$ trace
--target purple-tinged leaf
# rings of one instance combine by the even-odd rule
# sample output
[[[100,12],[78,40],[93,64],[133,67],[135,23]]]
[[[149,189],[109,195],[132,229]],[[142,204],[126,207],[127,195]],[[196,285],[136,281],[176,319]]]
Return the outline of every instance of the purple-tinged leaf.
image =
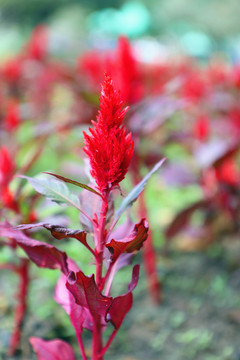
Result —
[[[108,310],[112,303],[112,297],[107,297],[101,294],[96,284],[94,279],[94,275],[89,277],[85,276],[83,272],[80,271],[76,273],[71,272],[68,277],[66,285],[68,289],[73,295],[75,299],[76,303],[88,309],[94,318],[100,315],[105,317]]]
[[[22,232],[1,226],[0,227],[0,236],[15,239],[18,245],[25,251],[28,256],[37,266],[52,269],[57,269],[61,270],[64,274],[68,274],[67,258],[66,253],[59,250],[52,245],[47,244],[30,238]]]
[[[107,315],[108,319],[110,316],[110,320],[116,329],[119,329],[127,313],[128,313],[132,306],[133,299],[132,292],[136,286],[138,282],[139,276],[139,265],[135,265],[133,269],[132,278],[132,280],[128,287],[128,292],[123,295],[114,298],[111,306]]]
[[[102,199],[94,194],[86,190],[83,190],[80,195],[80,200],[81,208],[91,219],[94,218],[95,213],[96,214],[98,218],[99,216],[102,204]],[[89,219],[81,213],[80,214],[80,218],[81,226],[82,224],[84,230],[88,232],[93,232],[93,225]],[[114,211],[114,203],[110,192],[110,195],[108,205],[108,211],[106,217],[106,224],[108,223],[113,215]]]
[[[122,202],[119,209],[116,212],[115,219],[118,219],[126,210],[128,208],[135,202],[143,190],[146,184],[149,179],[162,165],[165,162],[166,158],[163,158],[162,160],[158,162],[148,174],[134,187]]]
[[[147,238],[148,234],[148,224],[146,220],[142,219],[139,223],[135,225],[133,230],[132,231],[128,236],[124,238],[119,240],[115,240],[113,239],[108,243],[106,245],[107,249],[108,248],[112,255],[112,261],[116,261],[116,260],[121,254],[126,252],[130,253],[134,252],[138,250],[142,247],[143,243]]]
[[[190,184],[194,184],[198,181],[197,180],[196,176],[190,171],[188,167],[182,164],[174,163],[171,164],[165,165],[161,174],[162,178],[166,181],[167,186],[186,186]]]
[[[85,184],[80,183],[74,180],[64,177],[60,175],[48,172],[43,172],[47,174],[55,177],[62,181],[75,185],[93,193],[101,197],[103,196],[98,192],[89,186]]]
[[[69,344],[64,341],[59,339],[51,340],[47,341],[40,338],[35,337],[31,337],[30,342],[33,348],[36,353],[37,357],[38,360],[76,360],[73,350]]]
[[[122,224],[114,228],[115,229],[111,232],[110,236],[116,240],[119,240],[127,237],[132,230],[133,230],[134,226],[134,224],[131,219],[130,216],[128,216],[125,222]]]
[[[195,153],[196,160],[197,160],[201,168],[207,168],[211,166],[217,167],[219,163],[220,163],[230,156],[231,156],[238,151],[240,146],[238,142],[223,141],[217,140],[219,141],[212,141],[211,143],[203,144],[201,145]]]
[[[136,133],[147,134],[151,133],[161,126],[178,110],[183,107],[184,104],[182,100],[176,99],[172,97],[164,95],[159,95],[161,96],[152,97],[143,101],[138,105],[130,119],[129,124],[131,130],[134,134]]]
[[[88,309],[77,304],[74,297],[71,293],[66,287],[66,282],[67,278],[63,273],[58,282],[56,286],[54,298],[56,302],[62,306],[65,311],[69,316],[73,326],[77,334],[81,333],[84,327],[92,332],[92,323],[91,316]]]
[[[198,210],[202,209],[207,208],[211,205],[210,201],[205,200],[201,200],[197,202],[179,212],[170,224],[165,231],[165,236],[169,239],[173,237],[187,225],[190,220],[190,218],[195,211]]]
[[[44,222],[38,222],[40,223],[28,224],[24,224],[18,225],[13,227],[13,230],[17,230],[22,231],[28,230],[36,228],[43,227],[46,225],[51,225]]]

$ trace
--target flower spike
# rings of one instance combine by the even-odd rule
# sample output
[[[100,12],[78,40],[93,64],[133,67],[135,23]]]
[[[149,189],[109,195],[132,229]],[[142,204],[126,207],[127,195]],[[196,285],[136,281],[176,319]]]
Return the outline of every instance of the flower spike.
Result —
[[[100,101],[100,109],[97,117],[97,121],[93,123],[94,128],[89,129],[90,135],[84,133],[85,152],[88,156],[90,160],[91,174],[95,180],[99,190],[103,193],[106,190],[118,185],[124,178],[129,166],[133,153],[133,146],[134,144],[131,133],[127,133],[126,129],[122,124],[125,115],[128,109],[122,109],[123,102],[121,99],[120,94],[115,88],[112,79],[106,74],[102,87]]]

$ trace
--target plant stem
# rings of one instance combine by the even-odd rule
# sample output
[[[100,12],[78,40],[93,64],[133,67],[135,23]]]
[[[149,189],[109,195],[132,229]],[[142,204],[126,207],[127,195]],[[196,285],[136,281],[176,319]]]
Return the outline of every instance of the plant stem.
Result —
[[[82,357],[83,360],[87,360],[87,358],[84,347],[81,336],[75,328],[76,332],[76,335],[80,350]]]
[[[19,279],[19,288],[18,292],[17,297],[18,302],[15,309],[14,320],[14,327],[13,332],[11,336],[9,348],[8,353],[9,356],[13,356],[15,353],[19,344],[21,332],[21,328],[26,309],[27,295],[28,288],[29,282],[28,270],[29,266],[29,261],[26,259],[22,259],[21,263],[18,269]]]
[[[103,195],[102,204],[99,217],[99,221],[97,227],[95,227],[95,238],[96,240],[95,244],[96,264],[96,284],[101,292],[103,284],[102,274],[103,260],[103,256],[105,241],[105,231],[106,217],[108,209],[108,205],[109,189]],[[102,350],[102,322],[101,315],[95,318],[93,329],[92,348],[92,360],[103,360],[102,356],[98,357]]]
[[[102,358],[110,346],[115,337],[117,333],[117,331],[118,330],[114,329],[106,344],[99,355],[99,356],[98,360]]]
[[[158,277],[156,257],[154,249],[151,231],[149,229],[148,238],[143,247],[143,260],[146,274],[147,278],[149,292],[151,296],[154,303],[158,305],[161,301],[161,283]],[[140,176],[141,158],[136,154],[134,161],[133,181],[136,186],[140,180]],[[145,200],[143,192],[139,197],[139,202],[138,212],[141,218],[149,218]]]
[[[95,253],[96,251],[96,282],[99,289],[101,289],[102,283],[102,272],[103,258],[103,254],[105,242],[105,229],[106,217],[108,209],[108,203],[109,191],[106,191],[104,198],[102,201],[102,204],[100,213],[99,218],[99,222],[96,231],[97,231],[96,238]]]
[[[95,319],[93,329],[92,348],[92,360],[103,360],[103,357],[98,355],[101,353],[102,349],[102,329],[101,320],[101,316],[99,316]]]

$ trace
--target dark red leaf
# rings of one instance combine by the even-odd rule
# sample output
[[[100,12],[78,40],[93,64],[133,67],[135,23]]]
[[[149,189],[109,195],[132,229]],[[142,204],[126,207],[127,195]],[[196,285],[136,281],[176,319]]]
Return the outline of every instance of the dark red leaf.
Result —
[[[135,225],[133,231],[126,237],[122,239],[118,240],[116,240],[112,239],[106,246],[112,254],[112,260],[115,261],[121,254],[125,252],[130,253],[134,252],[138,250],[142,247],[143,243],[147,238],[148,234],[148,224],[146,220],[142,219],[139,223]]]
[[[67,277],[63,274],[59,279],[57,284],[55,290],[54,298],[57,303],[60,304],[69,316],[73,326],[77,334],[81,333],[84,327],[89,330],[92,331],[92,319],[91,315],[87,309],[77,304],[74,297],[71,293],[66,287],[66,283]],[[75,272],[80,271],[75,262],[68,258],[67,263],[68,261],[68,268]]]
[[[97,286],[94,279],[94,275],[89,277],[85,276],[83,272],[80,271],[76,273],[71,272],[68,277],[66,285],[68,289],[73,295],[75,299],[76,303],[88,309],[94,318],[100,315],[105,317],[108,310],[112,303],[112,297],[107,297],[102,295]]]
[[[40,338],[35,337],[31,337],[30,342],[33,348],[36,353],[37,357],[38,360],[76,360],[73,350],[69,344],[62,340],[58,339],[47,341]]]
[[[133,269],[132,278],[132,280],[128,287],[129,288],[128,292],[123,295],[117,297],[113,299],[113,301],[108,313],[107,318],[110,316],[110,320],[116,329],[119,329],[127,313],[128,313],[132,306],[133,299],[132,292],[136,286],[138,282],[139,276],[139,265],[135,265]]]
[[[26,253],[29,257],[37,266],[47,268],[53,269],[57,269],[61,270],[64,274],[68,274],[67,258],[66,253],[59,250],[53,246],[30,238],[26,235],[20,231],[14,230],[3,225],[4,226],[0,226],[0,236],[15,239],[18,244]]]
[[[60,304],[69,316],[73,326],[77,334],[81,333],[84,327],[85,328],[91,331],[92,329],[92,323],[91,316],[87,308],[83,307],[76,303],[75,299],[71,292],[66,288],[66,282],[67,278],[63,273],[58,281],[57,285],[55,289],[55,293],[54,298],[56,302]]]
[[[39,227],[43,227],[51,232],[52,236],[59,240],[66,238],[74,238],[81,242],[82,244],[87,245],[86,236],[87,235],[85,231],[75,230],[66,228],[65,226],[59,225],[55,225],[42,222],[34,224],[23,224],[15,227],[12,229],[21,230],[29,230],[33,228]]]
[[[63,239],[64,238],[74,238],[81,242],[82,244],[87,245],[86,236],[86,232],[77,230],[67,229],[66,227],[59,225],[55,225],[45,224],[44,227],[45,228],[50,231],[51,231],[52,236],[59,240]]]

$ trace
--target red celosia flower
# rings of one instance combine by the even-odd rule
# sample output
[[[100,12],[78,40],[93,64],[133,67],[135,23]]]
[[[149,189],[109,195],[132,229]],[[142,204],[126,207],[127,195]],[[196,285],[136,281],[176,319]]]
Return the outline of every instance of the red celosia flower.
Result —
[[[6,147],[1,147],[0,150],[0,187],[8,184],[12,177],[14,169],[14,164]]]
[[[137,62],[133,55],[133,51],[128,39],[122,35],[118,40],[118,46],[116,50],[116,58],[115,62],[117,62],[118,70],[117,75],[116,73],[117,84],[119,84],[124,101],[126,103],[130,104],[135,103],[140,100],[143,96],[144,88],[142,82],[140,71],[139,71]]]
[[[23,60],[19,55],[18,57],[11,59],[8,60],[5,64],[2,70],[2,73],[4,80],[10,83],[15,83],[19,81],[21,77],[22,73],[22,68]]]
[[[38,61],[42,61],[44,58],[47,52],[47,42],[48,38],[47,29],[44,25],[38,25],[34,30],[27,46],[27,53],[29,57],[29,58],[34,59]]]
[[[210,129],[209,128],[209,119],[207,115],[201,115],[197,117],[197,118],[194,125],[194,133],[196,138],[202,141],[204,141],[208,139]]]
[[[20,120],[19,112],[19,108],[17,104],[13,102],[12,102],[8,104],[5,119],[4,117],[4,122],[6,129],[10,131],[15,129],[18,127]]]
[[[217,169],[216,175],[218,180],[227,184],[232,185],[237,184],[239,180],[239,176],[237,172],[237,168],[233,158],[227,158],[222,164],[219,169]]]
[[[95,180],[98,187],[101,192],[119,184],[124,178],[131,160],[133,153],[133,143],[131,133],[127,133],[125,127],[121,126],[122,122],[128,108],[122,109],[123,102],[120,97],[120,95],[114,87],[112,79],[106,75],[102,87],[100,101],[100,110],[97,117],[97,122],[93,122],[94,129],[90,129],[91,136],[84,133],[84,138],[85,146],[84,150],[90,160],[91,174]]]

